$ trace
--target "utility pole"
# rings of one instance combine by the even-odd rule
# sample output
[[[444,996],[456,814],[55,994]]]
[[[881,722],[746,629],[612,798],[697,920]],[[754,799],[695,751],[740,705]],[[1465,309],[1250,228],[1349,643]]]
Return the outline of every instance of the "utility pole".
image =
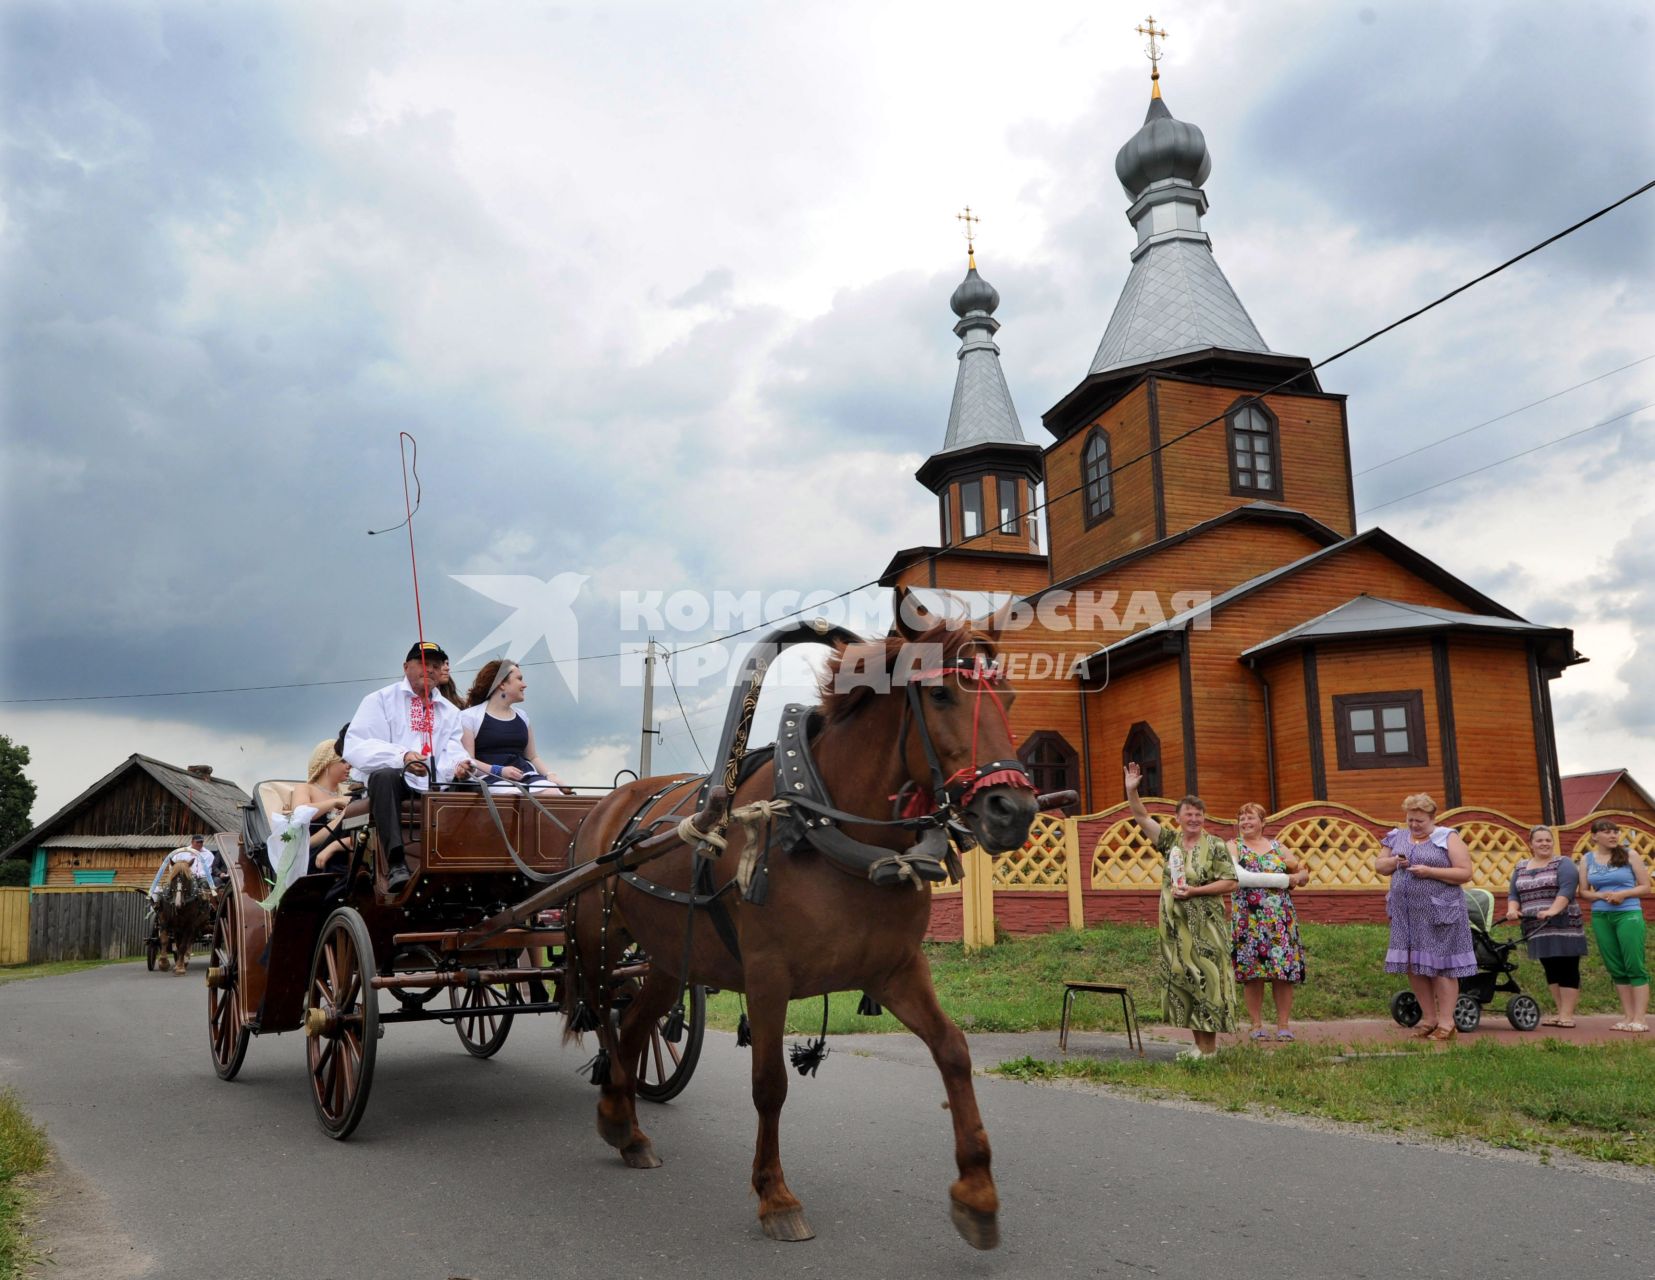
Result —
[[[650,777],[652,761],[652,735],[658,732],[652,725],[653,713],[654,643],[652,636],[647,640],[644,658],[643,705],[640,750],[640,777]]]

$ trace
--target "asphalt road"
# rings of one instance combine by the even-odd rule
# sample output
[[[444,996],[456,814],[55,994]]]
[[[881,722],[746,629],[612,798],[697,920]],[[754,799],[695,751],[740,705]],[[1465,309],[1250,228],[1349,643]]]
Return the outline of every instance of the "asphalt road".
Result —
[[[988,1078],[978,1082],[1002,1197],[1002,1248],[979,1255],[957,1238],[947,1220],[952,1143],[939,1080],[929,1065],[840,1048],[812,1081],[795,1078],[783,1123],[783,1161],[819,1236],[809,1244],[775,1245],[759,1233],[747,1184],[755,1122],[746,1090],[747,1055],[730,1036],[711,1034],[695,1080],[678,1101],[643,1116],[666,1166],[629,1171],[592,1131],[595,1091],[575,1071],[591,1051],[561,1046],[555,1019],[521,1020],[498,1059],[473,1061],[441,1025],[387,1027],[365,1122],[348,1143],[327,1140],[313,1121],[298,1035],[254,1039],[240,1078],[225,1085],[210,1071],[199,960],[185,979],[151,974],[134,964],[0,986],[0,1077],[47,1128],[82,1202],[74,1230],[95,1218],[121,1262],[98,1274],[194,1277],[376,1277],[487,1280],[701,1276],[1022,1277],[1256,1274],[1274,1280],[1298,1277],[1650,1277],[1655,1271],[1651,1186],[1582,1172]]]

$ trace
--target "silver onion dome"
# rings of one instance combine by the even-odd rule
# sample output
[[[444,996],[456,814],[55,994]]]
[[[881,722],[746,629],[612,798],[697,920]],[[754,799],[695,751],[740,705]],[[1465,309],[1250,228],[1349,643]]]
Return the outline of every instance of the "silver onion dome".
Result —
[[[1000,299],[997,290],[979,275],[973,262],[964,279],[951,295],[950,307],[956,315],[962,318],[973,312],[980,312],[991,315],[997,309]]]
[[[1167,179],[1179,179],[1199,189],[1211,172],[1211,159],[1201,130],[1195,125],[1174,119],[1161,98],[1156,96],[1151,101],[1143,126],[1117,153],[1115,164],[1117,176],[1129,198],[1136,200],[1152,183]]]

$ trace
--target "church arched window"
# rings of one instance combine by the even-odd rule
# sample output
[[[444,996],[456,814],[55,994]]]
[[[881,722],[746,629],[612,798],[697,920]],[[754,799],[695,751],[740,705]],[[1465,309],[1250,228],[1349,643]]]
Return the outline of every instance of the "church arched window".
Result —
[[[1082,455],[1082,474],[1085,516],[1085,523],[1089,527],[1112,513],[1111,453],[1109,434],[1100,427],[1095,427],[1087,439]]]
[[[1258,401],[1250,399],[1239,403],[1227,414],[1227,429],[1230,457],[1230,475],[1233,495],[1252,497],[1281,497],[1279,432],[1275,417]]]

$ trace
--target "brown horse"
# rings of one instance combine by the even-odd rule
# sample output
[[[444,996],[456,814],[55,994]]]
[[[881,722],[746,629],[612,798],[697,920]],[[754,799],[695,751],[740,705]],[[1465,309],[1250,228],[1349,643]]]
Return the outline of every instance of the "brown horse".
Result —
[[[161,943],[161,954],[174,956],[173,974],[185,974],[194,941],[204,932],[211,920],[214,906],[211,888],[195,875],[192,862],[180,861],[171,865],[154,906],[157,930]]]
[[[598,1109],[598,1132],[635,1169],[660,1165],[635,1110],[636,1072],[650,1029],[677,1001],[687,948],[689,982],[745,993],[751,1026],[752,1090],[759,1123],[752,1177],[762,1228],[774,1240],[805,1240],[813,1235],[779,1161],[779,1116],[789,1087],[782,1035],[788,1001],[839,991],[865,991],[926,1043],[943,1078],[953,1125],[959,1178],[950,1187],[952,1222],[970,1245],[990,1249],[998,1243],[997,1199],[964,1036],[938,1003],[922,944],[931,913],[930,889],[913,884],[878,887],[831,864],[812,849],[788,854],[778,848],[768,854],[768,889],[761,905],[733,891],[720,896],[738,945],[732,950],[705,908],[694,912],[687,941],[685,907],[612,879],[574,899],[574,961],[579,994],[593,1012],[607,1062]],[[1036,798],[1017,764],[1006,712],[1015,696],[984,666],[995,658],[995,634],[940,626],[918,635],[900,623],[890,639],[839,649],[821,682],[821,722],[808,746],[835,808],[874,821],[892,818],[893,797],[910,785],[929,795],[941,775],[984,782],[946,792],[972,836],[991,853],[1020,847],[1037,812]],[[573,862],[589,861],[655,816],[693,812],[700,779],[647,779],[628,784],[595,807],[577,834]],[[613,968],[629,937],[641,944],[653,961],[648,978],[614,1029],[603,971]],[[657,887],[682,893],[691,889],[691,852],[679,847],[640,869]],[[914,845],[913,829],[842,823],[851,839],[897,852]],[[735,807],[776,796],[775,766],[768,763],[742,782],[732,799]],[[746,842],[738,824],[712,868],[711,885],[724,886],[735,876]]]

